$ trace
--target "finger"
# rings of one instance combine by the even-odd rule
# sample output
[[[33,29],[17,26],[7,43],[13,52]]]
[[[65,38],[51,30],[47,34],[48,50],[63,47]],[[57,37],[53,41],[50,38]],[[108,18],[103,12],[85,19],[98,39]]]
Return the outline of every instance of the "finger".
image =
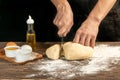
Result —
[[[73,26],[71,25],[69,26],[69,24],[66,28],[67,28],[65,33],[64,34],[65,37],[70,31],[71,27],[70,26]]]
[[[53,23],[56,25],[56,21],[58,18],[58,14],[57,14],[54,19]]]
[[[80,37],[79,42],[80,44],[85,45],[85,43],[86,35],[84,34],[83,33]]]
[[[75,37],[73,41],[73,42],[78,43],[80,38],[80,34],[76,33]]]
[[[62,17],[62,14],[58,13],[55,19],[54,23],[60,30],[61,26],[63,26],[62,19],[63,15]]]
[[[59,30],[61,27],[60,25],[58,25],[57,21],[58,23],[57,19],[58,18],[56,18],[53,23],[54,23]]]
[[[92,38],[88,35],[86,38],[85,42],[85,46],[90,46],[90,39]]]
[[[65,38],[65,32],[67,31],[65,27],[62,27],[58,32],[58,34],[61,38],[62,37],[64,36]]]
[[[93,48],[94,48],[96,39],[97,38],[93,37],[90,42],[90,46]]]
[[[57,12],[57,13],[54,20],[56,21],[63,15],[59,12]]]

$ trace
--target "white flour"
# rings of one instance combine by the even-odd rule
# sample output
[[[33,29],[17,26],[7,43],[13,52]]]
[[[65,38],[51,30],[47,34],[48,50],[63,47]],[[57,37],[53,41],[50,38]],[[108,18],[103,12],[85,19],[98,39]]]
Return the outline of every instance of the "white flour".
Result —
[[[116,67],[114,66],[111,67],[111,64],[119,64],[120,62],[120,47],[118,46],[116,46],[112,47],[114,46],[103,45],[99,45],[95,47],[94,50],[95,51],[92,58],[90,60],[74,61],[67,61],[62,59],[56,60],[47,60],[43,59],[38,61],[38,63],[36,63],[36,65],[31,69],[38,71],[38,73],[34,74],[26,75],[26,77],[29,77],[44,76],[47,78],[47,77],[52,79],[52,78],[63,79],[71,79],[75,77],[76,75],[79,76],[83,76],[89,74],[96,74],[101,71],[109,71]]]
[[[84,72],[81,74],[90,74],[97,73],[99,71],[108,71],[112,69],[113,68],[109,68],[110,64],[118,64],[120,60],[120,47],[119,46],[113,47],[105,45],[100,45],[96,47],[95,48],[95,53],[93,54],[93,58],[91,60],[86,66],[82,66],[80,70],[80,71]]]

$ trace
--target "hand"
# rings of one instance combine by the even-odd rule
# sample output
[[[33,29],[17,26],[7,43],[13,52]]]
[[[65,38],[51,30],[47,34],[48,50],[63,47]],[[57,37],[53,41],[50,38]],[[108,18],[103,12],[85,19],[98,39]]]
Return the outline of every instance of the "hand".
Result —
[[[74,39],[73,42],[79,43],[83,45],[88,46],[94,47],[95,45],[96,38],[98,33],[98,28],[100,23],[96,21],[91,19],[89,21],[87,18],[87,20],[83,22],[81,26],[77,31]]]
[[[73,13],[69,4],[67,1],[68,0],[63,1],[65,2],[60,3],[57,7],[57,13],[55,18],[53,22],[58,28],[58,34],[61,38],[62,37],[64,36],[64,37],[68,34],[70,30],[73,25]]]

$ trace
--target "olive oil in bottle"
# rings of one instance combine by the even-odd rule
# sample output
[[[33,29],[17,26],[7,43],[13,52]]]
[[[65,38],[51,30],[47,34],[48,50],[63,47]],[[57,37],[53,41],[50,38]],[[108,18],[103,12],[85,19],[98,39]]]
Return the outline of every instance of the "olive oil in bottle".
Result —
[[[27,44],[31,46],[34,52],[36,49],[36,36],[34,28],[34,21],[31,17],[30,15],[29,18],[27,21],[28,29],[26,35],[26,40]]]

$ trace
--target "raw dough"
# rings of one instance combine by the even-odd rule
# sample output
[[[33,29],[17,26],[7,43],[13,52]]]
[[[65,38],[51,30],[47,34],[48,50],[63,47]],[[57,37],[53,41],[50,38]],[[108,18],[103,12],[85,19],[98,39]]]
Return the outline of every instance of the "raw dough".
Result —
[[[92,57],[93,52],[93,48],[87,46],[83,46],[83,45],[76,43],[68,42],[63,45],[63,49],[65,54],[64,55],[67,60],[77,60],[84,59]]]
[[[60,53],[60,45],[58,44],[56,44],[50,47],[46,50],[46,54],[48,58],[53,59],[59,59],[60,56],[64,56],[66,60],[77,60],[86,59],[92,57],[93,52],[93,48],[92,48],[88,46],[84,46],[80,44],[71,42],[66,42],[65,44],[64,42],[63,49],[62,53]]]
[[[60,55],[60,45],[58,44],[56,44],[52,46],[47,49],[46,52],[47,57],[51,59],[59,59]]]

